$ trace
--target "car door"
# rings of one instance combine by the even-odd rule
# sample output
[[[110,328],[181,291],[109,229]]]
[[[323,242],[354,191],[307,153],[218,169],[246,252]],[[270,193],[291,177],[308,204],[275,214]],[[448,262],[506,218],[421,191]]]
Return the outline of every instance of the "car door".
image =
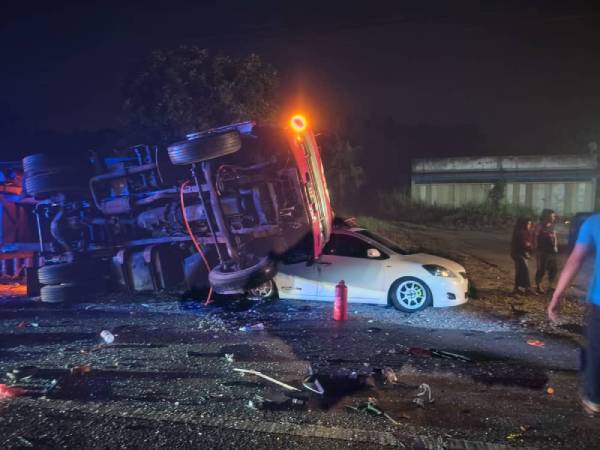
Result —
[[[318,275],[318,271],[313,258],[312,236],[309,235],[285,254],[278,266],[278,272],[274,279],[280,298],[312,300],[317,300]]]
[[[318,297],[323,300],[333,300],[335,295],[335,287],[343,279],[348,288],[348,301],[358,303],[370,303],[380,300],[386,296],[382,291],[382,285],[385,260],[389,257],[383,253],[379,258],[369,258],[366,252],[374,246],[353,234],[339,233],[334,232],[322,255],[316,263],[319,272]]]

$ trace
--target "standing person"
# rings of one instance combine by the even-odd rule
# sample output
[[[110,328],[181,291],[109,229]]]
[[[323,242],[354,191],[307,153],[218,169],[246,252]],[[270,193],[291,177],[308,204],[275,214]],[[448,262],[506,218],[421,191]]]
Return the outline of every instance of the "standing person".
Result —
[[[533,225],[530,217],[519,217],[514,226],[511,244],[511,256],[515,265],[515,281],[513,294],[518,294],[523,293],[532,294],[528,261],[531,257],[531,253],[533,249],[533,242],[532,231]]]
[[[547,309],[548,317],[553,322],[557,321],[561,301],[564,293],[580,269],[588,253],[595,249],[595,258],[594,269],[588,294],[589,305],[587,313],[586,339],[587,345],[583,355],[583,388],[580,398],[581,404],[585,412],[591,415],[600,415],[600,214],[595,214],[586,220],[581,226],[575,246],[563,268],[554,293]]]
[[[558,245],[557,236],[554,227],[556,220],[556,215],[554,211],[550,209],[544,209],[540,217],[540,222],[537,228],[535,245],[537,252],[537,268],[535,276],[536,289],[539,294],[545,293],[541,286],[543,278],[547,273],[550,286],[555,282],[558,270],[557,256],[558,252]]]

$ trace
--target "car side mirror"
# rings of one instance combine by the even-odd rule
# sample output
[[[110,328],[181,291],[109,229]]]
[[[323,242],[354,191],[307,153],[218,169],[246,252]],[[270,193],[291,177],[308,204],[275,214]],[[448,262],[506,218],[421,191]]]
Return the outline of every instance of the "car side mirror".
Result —
[[[373,248],[369,248],[367,251],[367,257],[373,259],[379,258],[382,256],[380,251],[377,249]]]

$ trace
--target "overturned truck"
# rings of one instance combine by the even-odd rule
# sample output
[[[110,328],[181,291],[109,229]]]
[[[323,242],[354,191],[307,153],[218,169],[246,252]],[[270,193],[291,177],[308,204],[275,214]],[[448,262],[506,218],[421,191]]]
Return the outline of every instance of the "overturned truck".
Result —
[[[104,289],[112,284],[130,291],[193,289],[211,289],[221,294],[251,293],[269,281],[275,275],[279,258],[300,241],[310,240],[313,257],[318,258],[331,233],[332,214],[320,153],[314,136],[303,117],[295,115],[287,128],[257,125],[253,122],[244,122],[186,135],[186,139],[165,148],[143,145],[108,153],[92,152],[80,161],[59,159],[45,154],[35,154],[23,158],[25,191],[37,201],[34,208],[43,262],[38,272],[42,301],[52,302],[76,301],[84,291]]]

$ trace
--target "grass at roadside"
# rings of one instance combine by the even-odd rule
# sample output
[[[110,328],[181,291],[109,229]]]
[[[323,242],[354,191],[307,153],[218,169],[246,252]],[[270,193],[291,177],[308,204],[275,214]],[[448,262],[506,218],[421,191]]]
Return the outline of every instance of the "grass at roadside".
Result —
[[[495,204],[490,201],[455,206],[430,205],[412,199],[405,193],[400,191],[383,192],[379,191],[376,196],[375,202],[378,216],[383,218],[434,226],[475,229],[488,228],[509,227],[513,225],[517,217],[524,216],[535,218],[537,214],[533,209],[519,205],[510,205],[505,203]]]

